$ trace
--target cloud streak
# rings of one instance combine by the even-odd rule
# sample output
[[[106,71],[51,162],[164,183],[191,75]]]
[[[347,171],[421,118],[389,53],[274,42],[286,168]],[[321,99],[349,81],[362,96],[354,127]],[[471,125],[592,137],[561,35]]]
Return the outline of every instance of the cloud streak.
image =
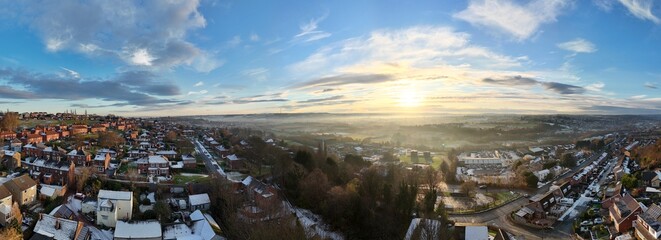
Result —
[[[489,84],[501,85],[513,87],[526,86],[532,86],[539,85],[546,89],[556,93],[565,95],[574,94],[580,94],[585,93],[586,89],[582,87],[573,85],[555,82],[546,82],[537,80],[533,78],[518,76],[510,76],[506,77],[497,79],[493,78],[486,78],[481,81]]]
[[[592,53],[597,51],[597,50],[596,46],[592,43],[586,40],[581,38],[580,38],[575,39],[570,41],[557,44],[558,47],[565,50],[577,53]]]
[[[150,72],[141,71],[121,73],[109,79],[82,79],[52,74],[44,74],[9,68],[0,69],[0,80],[5,81],[7,85],[0,85],[0,98],[21,99],[50,99],[73,100],[96,99],[117,102],[115,106],[125,106],[129,105],[142,106],[179,103],[182,101],[166,98],[169,96],[180,95],[179,87],[174,84],[157,80],[157,76]]]

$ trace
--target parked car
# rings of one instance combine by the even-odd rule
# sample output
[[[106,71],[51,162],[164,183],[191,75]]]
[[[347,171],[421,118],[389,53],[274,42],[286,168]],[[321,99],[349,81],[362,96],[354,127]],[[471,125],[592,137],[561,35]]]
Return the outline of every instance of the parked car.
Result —
[[[603,223],[603,219],[601,218],[597,218],[593,220],[593,223],[596,224],[602,224]]]
[[[593,225],[593,222],[590,220],[586,220],[580,223],[582,224],[580,225],[584,226],[588,226]]]

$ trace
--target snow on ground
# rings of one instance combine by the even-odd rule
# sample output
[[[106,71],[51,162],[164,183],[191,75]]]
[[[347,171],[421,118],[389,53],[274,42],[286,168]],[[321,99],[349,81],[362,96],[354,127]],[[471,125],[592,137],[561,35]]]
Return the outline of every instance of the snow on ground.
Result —
[[[188,173],[180,173],[180,175],[185,176],[193,176],[204,177],[208,177],[208,175],[204,174]]]
[[[311,238],[318,235],[322,239],[326,239],[341,240],[345,239],[344,236],[339,233],[328,230],[326,229],[330,228],[324,223],[322,218],[319,216],[306,209],[298,208],[285,201],[283,203],[291,212],[295,213],[298,219],[301,224],[305,229],[307,237]]]

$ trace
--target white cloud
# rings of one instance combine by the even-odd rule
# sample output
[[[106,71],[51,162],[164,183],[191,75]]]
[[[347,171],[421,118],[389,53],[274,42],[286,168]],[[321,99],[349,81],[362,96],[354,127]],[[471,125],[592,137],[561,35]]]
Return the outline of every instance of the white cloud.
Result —
[[[322,21],[328,16],[328,12],[322,16],[316,19],[312,19],[308,22],[304,23],[299,26],[301,32],[294,36],[294,40],[299,41],[308,42],[320,40],[331,36],[330,33],[324,31],[318,30],[318,24]]]
[[[197,29],[206,27],[206,20],[199,10],[200,0],[182,1],[113,1],[93,0],[87,1],[83,4],[76,0],[63,0],[58,2],[24,1],[18,2],[16,12],[22,12],[22,17],[16,21],[25,21],[41,38],[47,50],[53,52],[70,50],[93,57],[97,56],[118,58],[130,65],[150,66],[154,68],[171,68],[183,65],[191,65],[200,55],[209,58],[215,57],[186,40],[188,33]]]
[[[295,74],[314,73],[318,74],[325,70],[332,69],[339,70],[346,69],[350,66],[359,67],[372,65],[376,63],[387,65],[392,69],[409,66],[414,67],[446,66],[450,65],[457,66],[470,66],[478,68],[485,68],[500,69],[520,66],[524,62],[528,61],[526,57],[510,57],[492,51],[485,47],[469,44],[469,34],[455,31],[448,27],[419,26],[393,30],[389,29],[372,31],[368,36],[352,38],[322,47],[313,53],[304,60],[289,66],[289,70]]]
[[[654,0],[619,0],[619,2],[625,6],[631,14],[640,19],[644,20],[648,20],[653,22],[656,24],[660,24],[661,20],[652,13],[652,9]]]
[[[209,92],[206,90],[201,90],[199,91],[190,91],[186,94],[189,95],[203,95]]]
[[[558,47],[565,50],[570,51],[577,53],[591,53],[597,51],[597,50],[596,46],[592,43],[586,40],[581,38],[580,38],[575,39],[570,41],[557,44]]]
[[[558,15],[570,5],[571,0],[534,0],[524,5],[518,3],[510,0],[471,0],[466,10],[454,14],[454,17],[468,22],[473,25],[496,29],[496,30],[510,34],[517,40],[524,40],[529,38],[536,33],[540,26],[543,24],[555,22]]]
[[[634,95],[636,96],[632,96],[629,98],[634,99],[643,99],[647,97],[647,95]]]
[[[259,35],[255,34],[257,33],[252,33],[250,36],[250,41],[255,42],[259,41],[260,39]]]
[[[587,86],[583,87],[588,90],[597,92],[601,92],[605,85],[603,82],[596,82],[592,84],[587,85]]]
[[[199,87],[204,85],[204,82],[200,81],[198,82],[195,84],[194,83],[194,87]]]
[[[131,53],[130,60],[131,64],[138,65],[151,66],[154,59],[154,57],[149,54],[146,49],[137,49]]]
[[[74,78],[80,78],[80,74],[77,72],[73,70],[67,68],[61,67],[60,68],[65,71],[70,75],[68,76],[70,76]]]

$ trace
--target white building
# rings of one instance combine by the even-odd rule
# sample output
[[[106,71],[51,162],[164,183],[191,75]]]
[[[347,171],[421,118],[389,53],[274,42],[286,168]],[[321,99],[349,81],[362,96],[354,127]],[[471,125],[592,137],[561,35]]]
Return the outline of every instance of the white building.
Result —
[[[130,223],[122,221],[118,221],[114,233],[114,240],[161,240],[162,238],[161,224],[157,221],[153,221],[135,222]]]
[[[129,220],[132,218],[133,196],[132,192],[118,191],[100,190],[98,195],[96,212],[97,210],[97,224],[109,227],[115,227],[118,220]]]
[[[208,210],[210,207],[210,199],[208,194],[204,193],[203,194],[189,195],[189,199],[190,211],[201,210]]]
[[[466,152],[462,153],[458,156],[458,161],[463,164],[467,166],[478,165],[501,166],[505,167],[511,165],[512,163],[521,158],[513,152],[502,152],[495,150],[497,151]]]

